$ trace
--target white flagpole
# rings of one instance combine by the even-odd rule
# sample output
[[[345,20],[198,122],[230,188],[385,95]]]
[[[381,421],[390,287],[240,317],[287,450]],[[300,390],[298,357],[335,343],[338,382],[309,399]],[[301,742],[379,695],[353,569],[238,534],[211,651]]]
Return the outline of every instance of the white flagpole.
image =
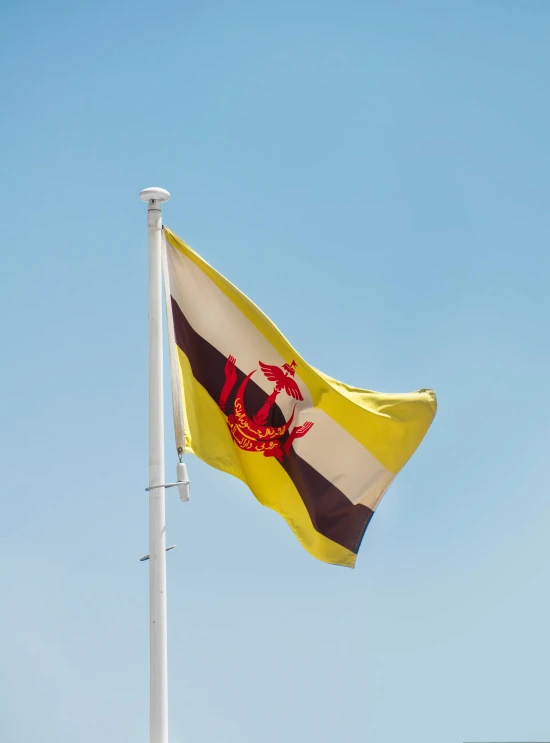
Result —
[[[150,572],[150,743],[168,743],[167,611],[166,600],[165,501],[163,378],[162,293],[161,250],[161,233],[162,227],[161,204],[170,198],[170,194],[162,188],[147,188],[140,193],[140,200],[148,202],[149,282],[148,318],[149,352],[149,558]]]

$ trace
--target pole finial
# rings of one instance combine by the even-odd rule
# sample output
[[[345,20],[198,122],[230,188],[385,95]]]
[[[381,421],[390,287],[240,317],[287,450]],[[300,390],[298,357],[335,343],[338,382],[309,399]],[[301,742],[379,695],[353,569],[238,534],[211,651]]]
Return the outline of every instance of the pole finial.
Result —
[[[157,200],[161,202],[169,201],[170,197],[170,193],[166,190],[158,187],[150,187],[145,189],[140,192],[139,197],[143,202],[148,202],[152,200]]]

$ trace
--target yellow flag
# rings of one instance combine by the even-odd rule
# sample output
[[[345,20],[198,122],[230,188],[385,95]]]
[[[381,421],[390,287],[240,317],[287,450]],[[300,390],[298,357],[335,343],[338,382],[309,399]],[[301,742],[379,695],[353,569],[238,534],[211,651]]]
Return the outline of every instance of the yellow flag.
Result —
[[[407,394],[388,394],[354,388],[333,379],[312,367],[301,357],[260,309],[175,235],[165,228],[166,260],[170,299],[168,308],[171,335],[176,342],[172,362],[176,364],[185,422],[185,448],[207,463],[243,480],[261,503],[281,514],[306,550],[315,557],[329,563],[353,567],[365,529],[389,485],[420,444],[436,413],[436,394],[429,389]]]

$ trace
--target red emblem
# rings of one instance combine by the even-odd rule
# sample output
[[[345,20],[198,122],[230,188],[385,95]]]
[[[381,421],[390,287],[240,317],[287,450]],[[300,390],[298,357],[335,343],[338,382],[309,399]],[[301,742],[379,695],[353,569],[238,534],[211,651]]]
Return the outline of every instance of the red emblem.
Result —
[[[289,432],[294,417],[295,407],[289,419],[283,426],[275,427],[266,425],[271,407],[275,404],[277,396],[283,391],[294,400],[302,401],[303,397],[294,378],[297,364],[293,360],[290,365],[286,363],[281,367],[265,364],[259,360],[260,368],[267,379],[275,383],[275,387],[259,410],[250,418],[246,412],[244,405],[244,395],[248,382],[256,370],[254,370],[247,375],[237,390],[233,413],[228,415],[227,424],[234,442],[242,449],[246,451],[263,453],[265,457],[274,456],[282,463],[284,454],[288,455],[295,439],[302,437],[313,427],[313,422],[307,421],[300,426],[296,426]],[[229,356],[225,365],[225,382],[219,398],[219,406],[225,412],[228,398],[237,381],[236,358]],[[284,445],[280,440],[288,434]]]

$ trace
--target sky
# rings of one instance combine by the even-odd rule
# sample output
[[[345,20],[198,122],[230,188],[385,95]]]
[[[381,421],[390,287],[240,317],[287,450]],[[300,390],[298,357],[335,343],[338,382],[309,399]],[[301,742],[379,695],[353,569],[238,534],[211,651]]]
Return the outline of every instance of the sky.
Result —
[[[167,492],[167,541],[179,547],[168,554],[170,743],[331,743],[352,740],[367,743],[549,740],[550,508],[548,477],[550,149],[550,4],[541,1],[429,2],[249,2],[33,2],[5,3],[0,13],[2,279],[0,297],[2,352],[0,555],[2,562],[0,739],[6,743],[148,743],[148,566],[138,558],[148,551],[147,460],[147,212],[137,193],[150,185],[170,190],[163,221],[266,311],[310,364],[354,386],[393,392],[432,387],[438,395],[439,412],[424,441],[385,496],[367,530],[355,571],[326,565],[306,554],[281,518],[258,504],[242,483],[188,457],[193,500],[183,506],[174,491]],[[166,478],[173,478],[176,461],[166,385]]]

